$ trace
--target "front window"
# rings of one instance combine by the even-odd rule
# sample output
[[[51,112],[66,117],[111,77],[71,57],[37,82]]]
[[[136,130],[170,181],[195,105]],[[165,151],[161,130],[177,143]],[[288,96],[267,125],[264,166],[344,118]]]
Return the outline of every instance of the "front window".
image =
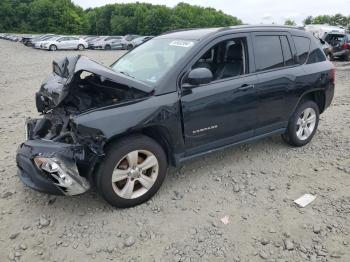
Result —
[[[119,59],[111,66],[113,70],[124,74],[139,80],[147,82],[151,84],[156,84],[183,56],[195,45],[196,41],[192,40],[168,39],[164,39],[153,39],[145,43],[134,49]]]

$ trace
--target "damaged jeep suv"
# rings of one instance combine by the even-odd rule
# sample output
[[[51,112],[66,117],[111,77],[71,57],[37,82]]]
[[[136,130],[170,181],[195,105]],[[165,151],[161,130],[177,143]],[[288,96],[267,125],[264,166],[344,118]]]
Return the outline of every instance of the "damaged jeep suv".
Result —
[[[292,27],[266,26],[240,26],[225,28],[216,28],[169,32],[148,41],[127,53],[110,66],[106,67],[83,56],[72,56],[53,63],[53,72],[42,85],[36,96],[36,105],[43,118],[26,120],[26,141],[20,145],[17,154],[18,173],[23,183],[36,190],[53,194],[71,195],[82,194],[94,185],[104,199],[114,206],[129,207],[142,203],[154,195],[160,187],[164,179],[169,165],[177,165],[186,160],[220,149],[265,137],[280,134],[287,143],[294,146],[302,146],[310,142],[316,131],[319,121],[319,116],[331,103],[334,92],[335,71],[332,63],[327,60],[317,40],[306,32]]]

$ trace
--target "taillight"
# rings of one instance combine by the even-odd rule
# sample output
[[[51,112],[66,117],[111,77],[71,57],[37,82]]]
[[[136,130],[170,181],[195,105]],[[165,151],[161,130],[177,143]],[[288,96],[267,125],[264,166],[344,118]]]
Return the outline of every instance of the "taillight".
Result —
[[[345,43],[342,45],[342,49],[349,49],[349,43]]]
[[[335,84],[335,76],[336,78],[335,71],[335,67],[333,67],[330,72],[330,80],[332,84]]]

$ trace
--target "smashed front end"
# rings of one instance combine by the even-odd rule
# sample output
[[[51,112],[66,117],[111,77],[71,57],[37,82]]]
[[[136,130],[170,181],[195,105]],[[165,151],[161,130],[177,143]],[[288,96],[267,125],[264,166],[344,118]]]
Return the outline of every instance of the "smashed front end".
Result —
[[[36,190],[50,194],[75,195],[86,192],[91,186],[93,173],[97,164],[104,155],[103,149],[107,138],[100,130],[78,127],[74,120],[82,114],[86,115],[98,108],[115,106],[147,96],[152,90],[141,83],[113,71],[109,68],[95,62],[83,56],[74,56],[53,63],[53,72],[43,84],[36,96],[36,107],[43,117],[36,119],[27,119],[26,124],[26,141],[19,146],[16,159],[18,168],[18,173],[23,183]]]

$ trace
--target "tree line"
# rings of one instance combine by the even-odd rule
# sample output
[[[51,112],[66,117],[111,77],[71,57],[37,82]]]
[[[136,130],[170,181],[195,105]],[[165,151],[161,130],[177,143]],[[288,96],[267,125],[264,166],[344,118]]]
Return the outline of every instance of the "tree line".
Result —
[[[305,25],[314,24],[326,24],[334,26],[341,26],[348,30],[350,30],[350,16],[345,16],[341,14],[337,14],[333,15],[320,15],[315,17],[311,16],[306,17],[303,21],[304,26]],[[292,19],[287,19],[284,24],[286,25],[295,26],[296,24],[294,20]]]
[[[100,7],[83,10],[80,6],[75,5],[71,0],[0,0],[0,32],[39,33],[74,34],[121,35],[130,33],[146,35],[156,35],[168,30],[172,30],[182,28],[215,27],[229,26],[241,24],[241,20],[233,16],[224,13],[213,8],[205,8],[184,3],[180,3],[173,8],[171,8],[161,5],[155,5],[143,3],[117,4],[111,4]]]
[[[242,21],[236,17],[224,13],[213,8],[205,8],[184,3],[180,3],[172,8],[162,5],[154,5],[145,3],[111,4],[100,7],[91,8],[84,10],[79,6],[74,4],[71,0],[0,0],[0,32],[37,33],[78,34],[115,35],[123,35],[131,33],[145,35],[156,35],[165,31],[183,28],[216,27],[232,26],[242,24]],[[350,30],[350,16],[345,16],[341,14],[334,15],[322,15],[314,17],[309,16],[304,20],[304,24],[318,24],[341,25]],[[295,25],[295,22],[291,19],[287,19],[284,24]]]
[[[314,17],[313,16],[309,16],[303,21],[305,25],[310,24],[327,24],[335,26],[342,26],[347,29],[350,30],[350,16],[345,16],[341,14],[337,14],[333,15],[322,15]]]

